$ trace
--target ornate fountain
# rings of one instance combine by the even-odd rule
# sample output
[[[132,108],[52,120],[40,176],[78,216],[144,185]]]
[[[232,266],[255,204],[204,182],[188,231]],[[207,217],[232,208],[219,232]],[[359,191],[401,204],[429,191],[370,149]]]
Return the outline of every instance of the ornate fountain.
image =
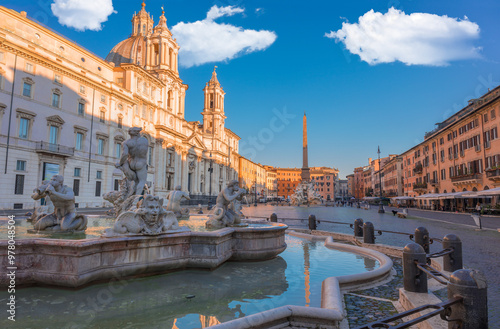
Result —
[[[286,249],[285,236],[286,225],[276,223],[254,227],[244,227],[240,201],[245,193],[234,180],[218,195],[216,209],[209,217],[207,226],[217,230],[209,232],[196,232],[178,224],[180,219],[189,221],[189,210],[180,206],[181,199],[189,199],[189,195],[177,187],[167,195],[168,204],[164,207],[164,199],[147,193],[141,195],[145,186],[147,170],[146,161],[148,140],[140,135],[141,128],[132,128],[128,131],[131,137],[122,144],[124,152],[116,166],[125,174],[120,190],[107,193],[105,199],[113,203],[116,219],[112,228],[107,229],[101,237],[78,240],[45,238],[41,235],[30,234],[28,238],[16,240],[16,286],[43,285],[77,287],[98,281],[115,280],[120,278],[151,275],[189,268],[202,268],[213,269],[228,261],[268,260],[275,257]],[[74,194],[70,188],[63,185],[63,177],[57,175],[34,191],[34,198],[49,197],[54,207],[39,208],[33,216],[34,233],[46,231],[72,233],[84,231],[87,225],[87,218],[76,213]],[[8,267],[7,240],[0,240],[0,267]],[[8,286],[8,276],[0,277],[0,286]]]

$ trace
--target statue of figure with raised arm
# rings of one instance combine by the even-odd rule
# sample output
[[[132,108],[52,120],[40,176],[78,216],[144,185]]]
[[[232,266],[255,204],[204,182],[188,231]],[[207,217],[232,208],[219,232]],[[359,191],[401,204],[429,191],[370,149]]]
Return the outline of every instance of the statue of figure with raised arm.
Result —
[[[82,231],[86,229],[87,225],[87,219],[85,215],[76,215],[75,201],[75,197],[72,189],[67,186],[63,185],[64,179],[62,175],[54,175],[48,183],[37,188],[34,195],[35,197],[40,198],[46,196],[50,197],[54,207],[54,212],[37,219],[34,225],[34,229],[38,231],[46,230],[47,231],[65,231],[69,232],[76,231]]]
[[[234,211],[239,207],[229,207],[233,202],[239,200],[240,202],[245,193],[246,195],[246,190],[238,187],[238,180],[233,180],[228,183],[227,187],[220,192],[216,200],[216,204],[215,209],[213,213],[213,217],[206,222],[206,228],[219,228],[226,227],[231,225],[240,224],[241,220],[241,215]]]
[[[27,220],[31,222],[35,222],[39,219],[45,216],[54,212],[54,206],[47,193],[44,192],[50,181],[45,179],[40,187],[34,189],[31,198],[36,201],[44,198],[45,202],[45,205],[40,205],[39,207],[35,207],[33,214]]]
[[[122,143],[123,151],[119,162],[115,166],[120,169],[121,169],[129,183],[134,182],[134,187],[129,186],[129,195],[141,195],[147,180],[147,157],[149,145],[147,138],[140,135],[142,128],[138,127],[131,127],[129,131],[130,138]]]
[[[167,211],[171,211],[175,213],[177,219],[189,219],[189,208],[181,208],[180,204],[182,199],[191,200],[188,193],[182,191],[179,184],[175,189],[168,194],[166,198],[168,201],[166,208]]]

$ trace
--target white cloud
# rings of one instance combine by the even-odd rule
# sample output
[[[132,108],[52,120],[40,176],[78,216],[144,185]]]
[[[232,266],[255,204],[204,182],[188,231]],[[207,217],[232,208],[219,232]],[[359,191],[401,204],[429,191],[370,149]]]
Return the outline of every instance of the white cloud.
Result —
[[[235,14],[244,12],[244,9],[242,8],[232,6],[220,7],[219,7],[215,5],[208,11],[206,20],[211,21],[212,21],[220,17],[227,16],[232,16]]]
[[[178,42],[181,48],[179,58],[181,66],[189,67],[211,62],[215,62],[229,60],[241,55],[266,49],[275,41],[277,36],[274,32],[265,30],[257,31],[258,30],[245,29],[233,25],[216,23],[214,20],[220,17],[227,16],[231,16],[238,13],[243,13],[244,9],[232,6],[222,7],[213,6],[209,11],[206,19],[188,23],[181,22],[172,27],[172,31]]]
[[[342,42],[351,53],[359,55],[362,60],[370,64],[388,63],[398,61],[402,62],[408,65],[420,65],[439,66],[448,65],[450,61],[474,58],[480,58],[479,49],[473,45],[473,41],[479,38],[479,26],[475,23],[469,21],[466,17],[462,20],[445,16],[423,13],[415,13],[408,15],[398,9],[390,8],[388,12],[384,14],[371,10],[359,18],[358,23],[352,23],[344,22],[341,29],[335,32],[325,33],[326,37],[334,39],[338,42]]]
[[[96,31],[101,29],[101,24],[106,21],[111,14],[116,13],[113,8],[112,0],[55,0],[51,5],[52,12],[58,19],[59,23],[75,29],[79,31],[92,30]]]

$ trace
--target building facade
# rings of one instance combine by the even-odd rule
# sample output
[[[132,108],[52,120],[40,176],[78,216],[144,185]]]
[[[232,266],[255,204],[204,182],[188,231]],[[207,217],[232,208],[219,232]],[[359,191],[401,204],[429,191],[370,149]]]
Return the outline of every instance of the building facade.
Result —
[[[314,180],[316,193],[317,192],[324,201],[331,201],[335,200],[335,183],[338,179],[338,175],[339,171],[335,168],[321,167],[310,167],[310,173],[311,179]]]
[[[354,174],[350,174],[346,176],[347,180],[347,187],[349,199],[355,196],[355,179]]]
[[[248,202],[253,202],[262,196],[266,195],[267,179],[266,169],[263,165],[255,163],[248,159],[240,156],[239,161],[239,183],[240,187],[246,189],[248,192],[247,198]]]
[[[288,198],[295,193],[297,186],[301,181],[301,174],[302,172],[300,168],[275,168],[277,174],[278,196]]]
[[[63,174],[66,184],[75,190],[76,202],[80,207],[104,206],[102,194],[117,189],[123,173],[114,167],[122,152],[121,143],[128,138],[127,130],[131,127],[141,127],[143,135],[149,140],[148,165],[148,186],[156,195],[163,196],[177,185],[194,196],[216,195],[229,180],[238,178],[240,158],[238,154],[239,137],[225,126],[224,92],[214,71],[204,90],[202,121],[189,122],[185,120],[184,98],[188,87],[179,77],[178,66],[179,47],[167,26],[164,13],[160,16],[157,26],[143,4],[142,9],[132,18],[132,34],[113,48],[105,60],[45,27],[29,19],[26,15],[0,6],[0,140],[1,164],[4,172],[0,181],[5,186],[0,203],[0,209],[32,208],[35,203],[30,197],[32,189],[55,174]]]
[[[391,155],[381,161],[384,196],[404,196],[416,199],[416,205],[422,208],[465,211],[474,209],[474,203],[481,202],[489,203],[492,199],[476,198],[473,193],[500,187],[500,141],[498,137],[498,131],[500,123],[500,85],[477,99],[470,100],[468,105],[442,122],[432,131],[425,134],[424,141],[397,156]],[[354,186],[356,198],[360,199],[360,189],[363,183],[365,194],[371,189],[365,185],[370,183],[369,177],[374,176],[372,183],[374,195],[378,193],[376,187],[377,168],[375,163],[370,169],[354,168]],[[493,202],[497,202],[497,196]]]

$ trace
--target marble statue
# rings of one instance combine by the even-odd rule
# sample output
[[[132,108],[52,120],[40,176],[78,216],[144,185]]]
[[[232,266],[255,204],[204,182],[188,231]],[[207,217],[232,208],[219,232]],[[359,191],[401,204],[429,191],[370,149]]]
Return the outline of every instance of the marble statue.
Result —
[[[166,210],[171,211],[176,215],[177,219],[189,219],[189,208],[181,208],[180,202],[181,204],[182,199],[191,200],[188,193],[182,191],[179,184],[175,189],[168,194],[166,198],[168,201],[166,208]]]
[[[298,184],[295,193],[291,197],[291,203],[296,206],[303,205],[310,205],[321,204],[321,197],[315,189],[315,183],[313,179],[311,182],[302,182]]]
[[[241,203],[239,207],[234,205],[234,201],[240,202],[247,191],[238,187],[238,180],[233,180],[228,183],[227,187],[218,194],[214,211],[211,215],[211,219],[206,222],[206,228],[221,228],[241,223],[242,214],[241,213]]]
[[[39,219],[45,216],[54,212],[54,205],[47,194],[40,191],[45,189],[49,182],[49,180],[44,180],[41,187],[34,189],[31,197],[34,201],[44,198],[45,202],[45,205],[42,205],[35,208],[33,213],[27,220],[31,222],[35,222]]]
[[[75,197],[72,189],[67,186],[63,185],[64,179],[62,175],[54,175],[48,183],[36,188],[33,197],[37,199],[48,196],[53,203],[54,211],[44,216],[39,216],[33,224],[36,231],[58,231],[65,232],[84,231],[87,226],[87,219],[85,215],[77,215],[75,205]]]
[[[145,186],[147,177],[147,158],[149,146],[148,139],[140,135],[142,128],[136,127],[131,127],[129,131],[130,138],[122,143],[123,151],[119,162],[116,163],[115,167],[122,170],[127,180],[128,185],[127,187],[129,196],[132,195],[141,195]]]
[[[171,231],[179,230],[179,227],[177,219],[174,213],[163,209],[163,199],[159,198],[159,197],[147,194],[137,208],[132,211],[126,211],[119,215],[117,218],[112,231],[107,230],[106,235],[126,234],[149,235],[157,235]]]

